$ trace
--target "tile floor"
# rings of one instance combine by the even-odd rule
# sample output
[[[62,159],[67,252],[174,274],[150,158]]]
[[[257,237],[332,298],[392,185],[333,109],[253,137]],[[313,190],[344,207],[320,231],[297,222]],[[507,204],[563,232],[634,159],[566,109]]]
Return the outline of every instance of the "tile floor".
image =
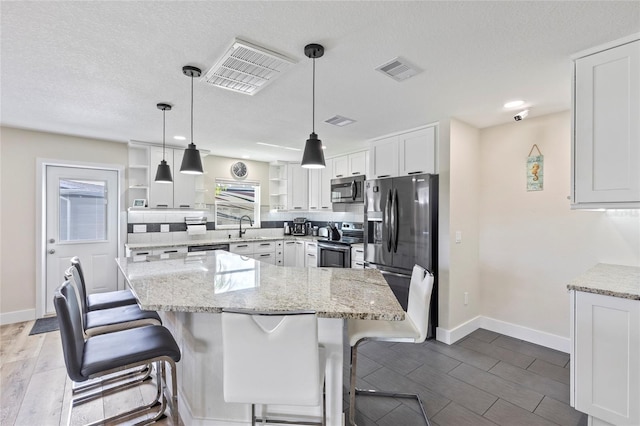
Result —
[[[360,346],[358,372],[358,387],[417,392],[422,398],[433,426],[497,425],[508,426],[543,425],[587,425],[586,416],[569,407],[569,358],[567,354],[480,329],[451,346],[432,341],[421,344],[394,344],[370,342]],[[0,326],[0,425],[31,426],[66,425],[71,385],[64,367],[59,332],[52,332],[28,337],[33,321]],[[416,402],[412,400],[358,396],[356,419],[359,426],[422,426],[423,422]],[[152,384],[74,408],[70,424],[82,424],[111,414],[124,403],[131,404],[140,399],[150,400],[155,390]],[[348,411],[348,352],[345,348],[345,383],[344,406]],[[159,424],[170,425],[170,421],[165,419]]]

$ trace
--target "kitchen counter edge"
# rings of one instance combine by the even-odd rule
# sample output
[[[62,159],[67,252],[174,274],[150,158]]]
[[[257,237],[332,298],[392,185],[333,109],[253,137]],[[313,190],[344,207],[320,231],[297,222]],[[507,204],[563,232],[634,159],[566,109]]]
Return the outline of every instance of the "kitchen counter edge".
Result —
[[[573,280],[567,285],[567,289],[621,298],[636,300],[640,300],[640,267],[599,263]]]

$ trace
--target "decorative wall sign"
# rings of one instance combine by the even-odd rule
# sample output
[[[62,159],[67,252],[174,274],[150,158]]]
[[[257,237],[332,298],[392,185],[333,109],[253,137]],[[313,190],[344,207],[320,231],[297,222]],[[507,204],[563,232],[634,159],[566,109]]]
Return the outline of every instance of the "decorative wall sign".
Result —
[[[531,149],[528,155],[527,160],[527,191],[539,191],[543,190],[543,181],[544,175],[543,156],[537,145],[538,144],[534,144]],[[532,155],[534,149],[538,150],[538,155]]]

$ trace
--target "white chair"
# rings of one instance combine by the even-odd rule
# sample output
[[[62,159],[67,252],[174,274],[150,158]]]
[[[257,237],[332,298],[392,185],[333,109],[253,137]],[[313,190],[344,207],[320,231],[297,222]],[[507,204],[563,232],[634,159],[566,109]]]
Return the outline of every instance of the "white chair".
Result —
[[[407,312],[403,321],[355,320],[348,320],[347,324],[349,341],[351,348],[349,424],[355,425],[355,409],[356,394],[365,394],[373,396],[408,398],[415,398],[419,404],[426,424],[431,426],[419,395],[415,394],[360,389],[356,387],[356,377],[357,351],[358,345],[367,340],[377,341],[422,343],[427,337],[430,302],[434,281],[433,275],[418,265],[414,265],[410,282]]]
[[[223,311],[222,317],[223,367],[223,394],[226,402],[251,404],[252,425],[256,424],[255,404],[262,404],[313,406],[322,405],[322,422],[267,419],[266,407],[263,406],[261,422],[280,423],[304,425],[326,425],[326,412],[324,388],[324,379],[325,365],[324,354],[318,343],[317,318],[314,312],[293,312],[265,313],[241,311]]]

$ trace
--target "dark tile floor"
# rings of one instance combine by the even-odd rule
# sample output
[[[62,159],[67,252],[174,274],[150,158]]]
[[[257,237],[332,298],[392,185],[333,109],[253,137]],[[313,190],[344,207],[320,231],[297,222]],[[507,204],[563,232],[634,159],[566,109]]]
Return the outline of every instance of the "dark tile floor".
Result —
[[[566,426],[587,425],[587,416],[569,407],[569,355],[564,353],[486,330],[480,329],[451,346],[435,341],[428,341],[422,344],[369,342],[360,346],[358,358],[358,387],[417,393],[421,396],[432,426],[477,426],[490,425],[511,426],[556,425]],[[424,424],[416,400],[362,396],[357,397],[356,423],[360,426],[420,426]],[[345,387],[344,398],[345,410],[349,410],[348,392],[349,364],[349,348],[347,343],[345,355]]]

